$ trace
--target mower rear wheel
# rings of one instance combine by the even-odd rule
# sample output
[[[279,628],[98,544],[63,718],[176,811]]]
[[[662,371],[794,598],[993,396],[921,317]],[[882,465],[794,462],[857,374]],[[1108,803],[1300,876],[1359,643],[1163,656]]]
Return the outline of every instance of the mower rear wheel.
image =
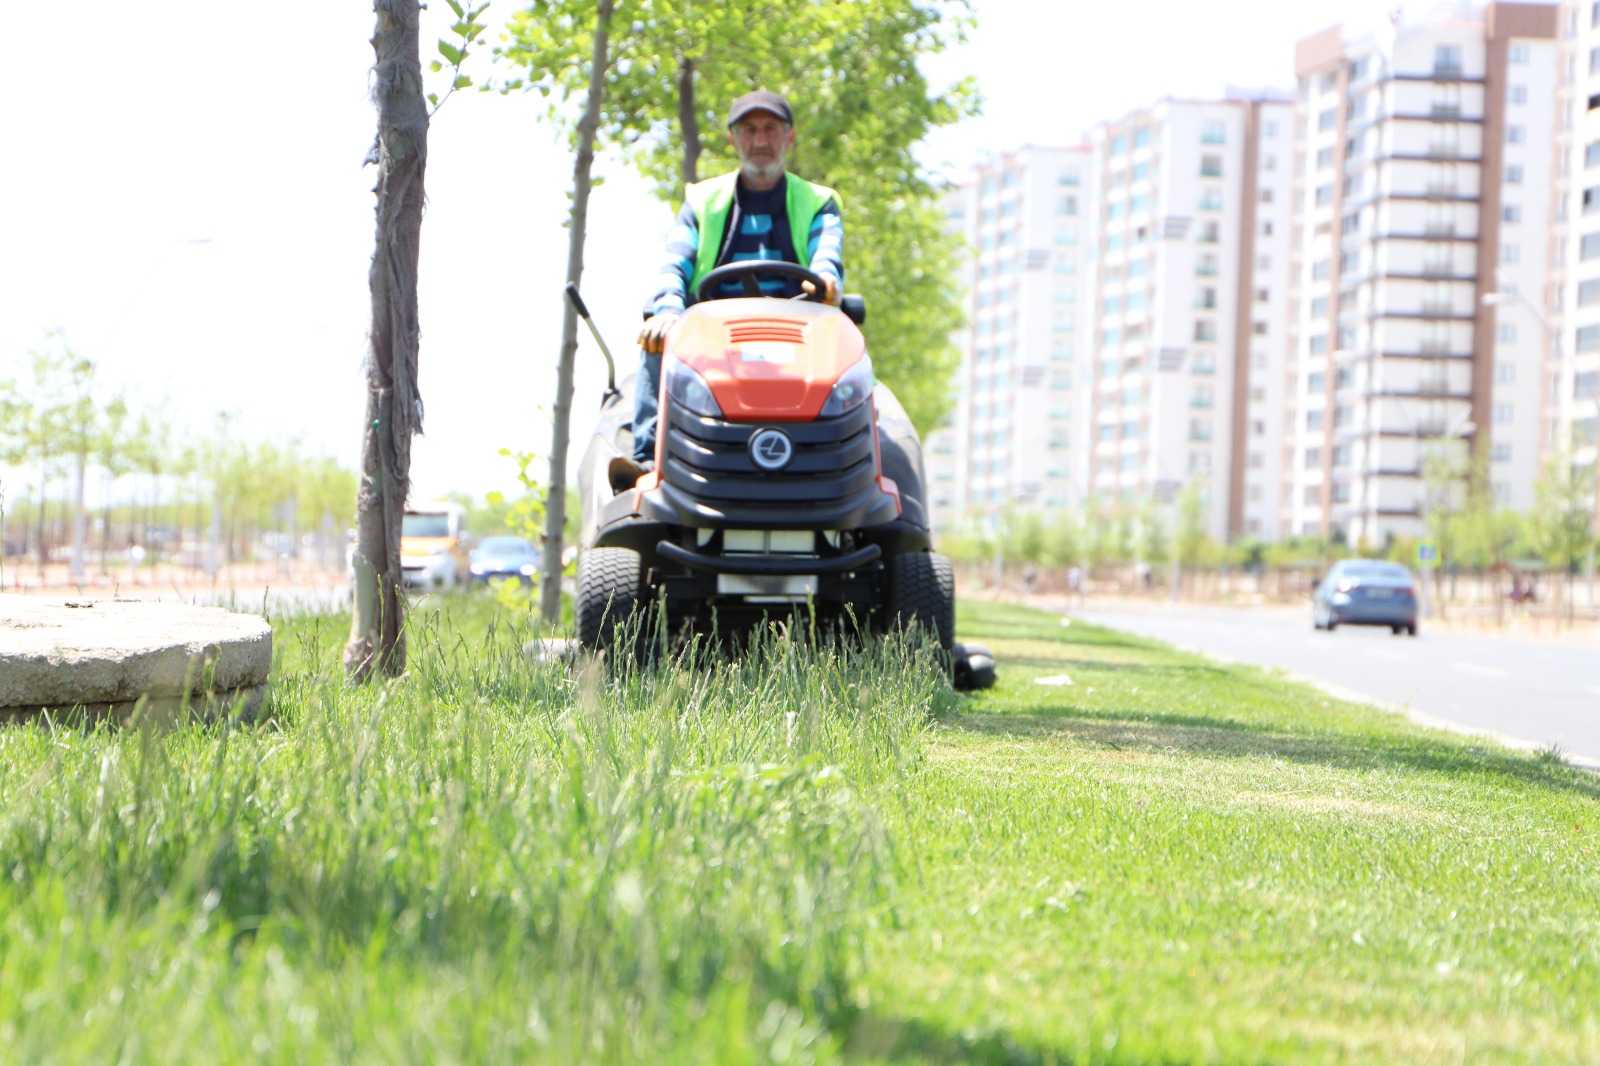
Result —
[[[914,626],[926,629],[947,658],[954,652],[955,600],[953,568],[948,557],[934,553],[913,552],[894,556],[890,558],[887,620],[890,631],[909,630]]]
[[[613,649],[627,643],[635,646],[641,637],[643,590],[641,557],[637,551],[627,548],[602,547],[585,550],[578,560],[575,617],[578,639],[583,646],[597,651]]]

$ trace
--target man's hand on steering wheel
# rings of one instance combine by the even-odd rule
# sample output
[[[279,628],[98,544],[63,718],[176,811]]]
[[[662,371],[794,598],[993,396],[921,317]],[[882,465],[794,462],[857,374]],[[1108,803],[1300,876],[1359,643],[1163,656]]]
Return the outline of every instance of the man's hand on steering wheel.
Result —
[[[726,284],[738,284],[744,297],[759,297],[763,295],[759,277],[794,278],[815,300],[817,289],[821,289],[824,301],[838,306],[838,282],[804,266],[780,260],[742,260],[726,264],[707,273],[696,286],[695,295],[697,300],[719,299],[719,288]],[[835,294],[832,299],[827,299],[830,292]]]
[[[823,283],[821,296],[817,295],[817,287],[811,280],[802,280],[800,287],[811,299],[818,300],[831,306],[839,307],[842,295],[840,286],[837,280],[827,275],[818,275]]]

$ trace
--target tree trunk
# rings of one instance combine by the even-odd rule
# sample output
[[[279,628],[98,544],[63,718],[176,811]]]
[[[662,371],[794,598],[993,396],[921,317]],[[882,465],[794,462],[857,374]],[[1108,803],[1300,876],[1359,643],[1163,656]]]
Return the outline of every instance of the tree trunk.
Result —
[[[417,388],[418,347],[417,280],[427,147],[428,118],[423,91],[419,41],[419,5],[417,0],[375,0],[373,96],[378,112],[378,134],[367,161],[378,165],[375,252],[369,273],[372,318],[368,364],[368,396],[357,507],[354,596],[351,635],[344,654],[345,669],[354,680],[365,681],[375,667],[389,677],[404,672],[406,657],[402,631],[404,602],[401,590],[400,527],[409,484],[410,444],[422,421],[422,404]]]
[[[553,433],[541,559],[541,616],[549,627],[558,624],[560,616],[563,542],[566,517],[566,475],[575,352],[577,344],[577,314],[570,301],[563,299],[563,332],[558,367],[557,394],[553,414]],[[567,279],[571,285],[580,286],[583,267],[583,253],[593,157],[608,64],[608,29],[613,7],[613,0],[598,0],[589,90],[583,117],[579,125],[572,212],[570,222]]]
[[[678,114],[683,145],[682,180],[685,187],[698,181],[698,160],[702,149],[696,105],[694,60],[690,57],[680,57],[677,78],[678,102]]]

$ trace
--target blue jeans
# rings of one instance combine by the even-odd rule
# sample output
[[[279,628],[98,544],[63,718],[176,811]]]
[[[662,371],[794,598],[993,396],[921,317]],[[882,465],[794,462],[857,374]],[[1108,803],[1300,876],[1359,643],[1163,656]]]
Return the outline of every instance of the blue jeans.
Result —
[[[633,458],[640,463],[655,458],[661,366],[662,356],[641,350],[639,372],[635,380],[634,407],[632,428],[633,436]]]

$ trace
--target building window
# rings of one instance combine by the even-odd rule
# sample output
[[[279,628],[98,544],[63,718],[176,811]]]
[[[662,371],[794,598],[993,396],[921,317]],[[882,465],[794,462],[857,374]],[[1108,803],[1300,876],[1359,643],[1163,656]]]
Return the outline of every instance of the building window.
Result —
[[[1506,264],[1514,264],[1519,262],[1519,245],[1512,243],[1503,243],[1500,247],[1499,262]]]
[[[1493,421],[1501,424],[1513,422],[1514,417],[1514,408],[1512,404],[1508,403],[1498,403],[1493,406]]]
[[[1136,149],[1148,147],[1151,142],[1151,130],[1147,127],[1143,127],[1136,130],[1133,139],[1133,147]]]
[[[1314,201],[1316,206],[1326,206],[1332,204],[1333,194],[1333,188],[1332,184],[1325,184],[1316,187],[1314,195]]]
[[[1506,166],[1504,174],[1504,182],[1507,184],[1521,184],[1523,180],[1523,169],[1521,165],[1514,164],[1510,164]]]
[[[1316,169],[1322,169],[1332,168],[1335,164],[1335,149],[1332,147],[1324,147],[1318,150],[1316,157]]]
[[[1502,208],[1502,222],[1510,224],[1515,224],[1521,222],[1521,217],[1520,206],[1515,204],[1505,204]]]
[[[1507,98],[1509,104],[1522,104],[1527,102],[1528,93],[1526,85],[1520,85],[1514,84],[1508,87]]]
[[[1500,360],[1495,363],[1494,381],[1508,383],[1515,382],[1515,364],[1505,360]]]
[[[1127,152],[1128,146],[1126,137],[1120,136],[1113,139],[1111,143],[1110,152],[1111,156],[1120,156]]]
[[[1329,108],[1322,111],[1319,116],[1318,127],[1320,131],[1325,131],[1334,129],[1337,122],[1337,112],[1335,108]]]
[[[1260,202],[1265,203],[1270,203],[1274,201],[1274,190],[1270,187],[1266,187],[1261,190],[1260,195]]]
[[[1510,460],[1512,456],[1512,450],[1509,442],[1494,442],[1491,448],[1491,460],[1497,462],[1505,462]]]
[[[1508,125],[1506,132],[1508,142],[1516,144],[1525,142],[1525,128],[1520,125]]]
[[[1225,144],[1225,124],[1219,120],[1209,120],[1203,123],[1201,135],[1201,142],[1207,144]]]
[[[1512,42],[1509,47],[1508,56],[1508,62],[1516,64],[1524,64],[1529,62],[1529,45],[1525,42]],[[1600,6],[1597,6],[1597,11],[1600,11]]]
[[[1267,121],[1262,124],[1262,135],[1265,137],[1277,137],[1277,124],[1272,121]]]
[[[1204,177],[1220,177],[1222,173],[1222,158],[1217,155],[1208,154],[1201,157],[1200,170],[1200,175]]]
[[[1517,335],[1516,327],[1514,323],[1498,323],[1496,329],[1496,339],[1498,343],[1505,344],[1510,344],[1515,343]]]
[[[1600,257],[1600,232],[1582,235],[1580,242],[1580,260],[1587,260]]]
[[[1577,292],[1577,305],[1582,306],[1591,306],[1600,302],[1600,279],[1580,281]]]
[[[1577,328],[1575,335],[1575,351],[1580,352],[1600,351],[1600,325],[1590,325]]]
[[[1463,51],[1461,45],[1441,44],[1436,46],[1435,51],[1434,74],[1448,76],[1462,74],[1462,55]]]

